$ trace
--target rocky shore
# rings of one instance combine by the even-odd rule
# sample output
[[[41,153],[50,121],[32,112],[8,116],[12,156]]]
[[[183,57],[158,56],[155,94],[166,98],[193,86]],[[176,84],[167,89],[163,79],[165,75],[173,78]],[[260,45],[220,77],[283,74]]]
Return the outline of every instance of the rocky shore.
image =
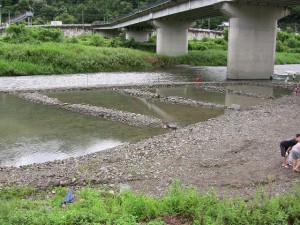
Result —
[[[233,111],[228,114],[183,128],[133,144],[128,144],[82,157],[25,166],[19,168],[13,167],[0,168],[0,186],[13,185],[31,185],[43,189],[53,186],[67,186],[71,185],[79,188],[87,184],[96,185],[105,185],[111,188],[117,187],[118,183],[129,183],[135,191],[159,195],[165,191],[173,180],[177,179],[188,185],[194,186],[201,191],[208,191],[213,187],[221,193],[251,195],[259,185],[265,186],[272,195],[290,190],[294,183],[300,182],[300,174],[284,169],[280,165],[279,142],[284,139],[289,138],[300,132],[300,97],[288,96],[282,98],[268,101],[247,111]]]

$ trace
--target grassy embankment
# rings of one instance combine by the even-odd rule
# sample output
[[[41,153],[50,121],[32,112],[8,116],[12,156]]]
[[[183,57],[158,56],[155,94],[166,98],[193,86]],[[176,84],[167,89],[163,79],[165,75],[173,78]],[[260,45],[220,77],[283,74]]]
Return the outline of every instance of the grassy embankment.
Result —
[[[23,75],[50,74],[81,73],[116,71],[135,71],[150,70],[154,68],[177,64],[187,64],[201,66],[225,66],[227,59],[227,41],[222,38],[214,39],[205,38],[200,41],[193,40],[189,42],[189,54],[185,56],[175,57],[164,56],[155,54],[155,40],[152,39],[149,43],[143,44],[137,43],[131,40],[125,40],[120,37],[113,39],[105,39],[97,35],[85,35],[75,38],[63,38],[61,32],[57,30],[49,30],[41,28],[26,28],[23,26],[11,26],[7,31],[7,37],[0,39],[0,76]],[[295,35],[282,32],[278,35],[276,60],[276,64],[283,64],[300,63],[300,36]]]
[[[67,205],[67,208],[62,208],[60,204],[68,190],[62,187],[42,193],[33,188],[26,187],[20,188],[4,188],[0,190],[0,224],[15,224],[19,225],[24,224],[101,224],[132,225],[137,224],[160,225],[167,224],[168,221],[179,222],[168,224],[221,225],[226,224],[230,225],[241,224],[255,225],[260,224],[300,224],[300,187],[295,188],[293,192],[272,197],[265,191],[258,191],[255,197],[248,200],[240,198],[224,197],[220,198],[214,191],[206,194],[200,194],[191,188],[186,188],[175,182],[171,187],[168,193],[161,198],[156,198],[141,194],[137,195],[130,192],[122,193],[119,195],[107,192],[94,188],[86,188],[76,192],[76,198],[75,202]]]

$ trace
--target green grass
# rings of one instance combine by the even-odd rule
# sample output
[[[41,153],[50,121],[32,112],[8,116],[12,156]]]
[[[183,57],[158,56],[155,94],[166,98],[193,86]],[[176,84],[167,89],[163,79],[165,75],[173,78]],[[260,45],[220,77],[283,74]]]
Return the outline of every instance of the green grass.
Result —
[[[294,191],[288,194],[283,194],[279,196],[271,197],[263,190],[258,191],[255,197],[249,200],[238,198],[225,197],[221,198],[213,191],[206,194],[200,194],[192,188],[183,187],[179,182],[174,182],[167,194],[160,198],[156,198],[141,194],[134,194],[130,192],[122,193],[121,195],[113,194],[93,188],[86,188],[76,192],[76,200],[73,204],[68,204],[66,209],[61,208],[60,203],[68,191],[67,188],[60,187],[55,189],[55,194],[49,194],[49,192],[39,192],[32,188],[25,187],[21,188],[13,187],[4,188],[0,190],[0,224],[80,224],[106,224],[127,225],[142,224],[163,225],[165,219],[172,216],[178,219],[185,219],[195,225],[206,224],[214,224],[218,225],[227,224],[233,225],[238,224],[300,224],[300,188],[298,185]]]
[[[279,65],[286,64],[300,64],[300,53],[295,53],[281,52],[277,52],[276,55],[276,61],[275,63]]]
[[[227,54],[228,42],[223,38],[212,39],[204,37],[201,41],[195,40],[189,40],[189,52],[186,56],[172,57],[155,54],[155,36],[147,43],[139,43],[132,40],[125,40],[125,36],[120,36],[113,39],[106,39],[96,34],[84,34],[78,37],[68,38],[63,38],[61,31],[56,29],[51,30],[43,28],[28,28],[23,25],[12,25],[6,30],[7,35],[0,40],[0,76],[14,76],[25,75],[87,73],[117,71],[148,71],[160,67],[164,67],[177,64],[185,64],[197,66],[227,66]],[[300,37],[296,35],[283,32],[279,32],[278,35],[277,45],[276,64],[300,64]]]
[[[165,62],[154,54],[137,50],[122,48],[100,47],[80,45],[81,44],[47,42],[35,45],[25,43],[21,44],[16,44],[0,43],[0,76],[28,75],[47,74],[85,73],[114,71],[134,71],[149,70],[165,64]]]
[[[191,50],[193,51],[189,51],[188,55],[176,57],[175,59],[176,63],[182,64],[186,64],[196,66],[226,66],[227,64],[227,51],[223,50],[207,50],[201,51]]]

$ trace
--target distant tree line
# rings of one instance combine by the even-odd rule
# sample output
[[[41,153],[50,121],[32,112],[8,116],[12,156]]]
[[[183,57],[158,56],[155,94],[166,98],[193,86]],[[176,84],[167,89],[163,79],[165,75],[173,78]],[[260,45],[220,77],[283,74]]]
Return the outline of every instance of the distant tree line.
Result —
[[[108,21],[119,17],[120,16],[131,12],[138,7],[142,7],[151,3],[157,2],[157,0],[88,0],[0,0],[2,7],[2,15],[3,21],[7,20],[9,16],[13,17],[18,15],[25,11],[34,11],[34,24],[46,24],[53,20],[61,20],[65,23],[91,23],[95,21]]]

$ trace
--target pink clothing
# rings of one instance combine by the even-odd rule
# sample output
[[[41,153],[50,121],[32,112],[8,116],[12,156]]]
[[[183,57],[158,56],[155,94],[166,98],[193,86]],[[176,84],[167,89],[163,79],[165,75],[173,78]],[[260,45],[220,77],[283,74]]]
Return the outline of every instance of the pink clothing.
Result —
[[[291,148],[299,151],[300,151],[300,142],[298,143]]]

